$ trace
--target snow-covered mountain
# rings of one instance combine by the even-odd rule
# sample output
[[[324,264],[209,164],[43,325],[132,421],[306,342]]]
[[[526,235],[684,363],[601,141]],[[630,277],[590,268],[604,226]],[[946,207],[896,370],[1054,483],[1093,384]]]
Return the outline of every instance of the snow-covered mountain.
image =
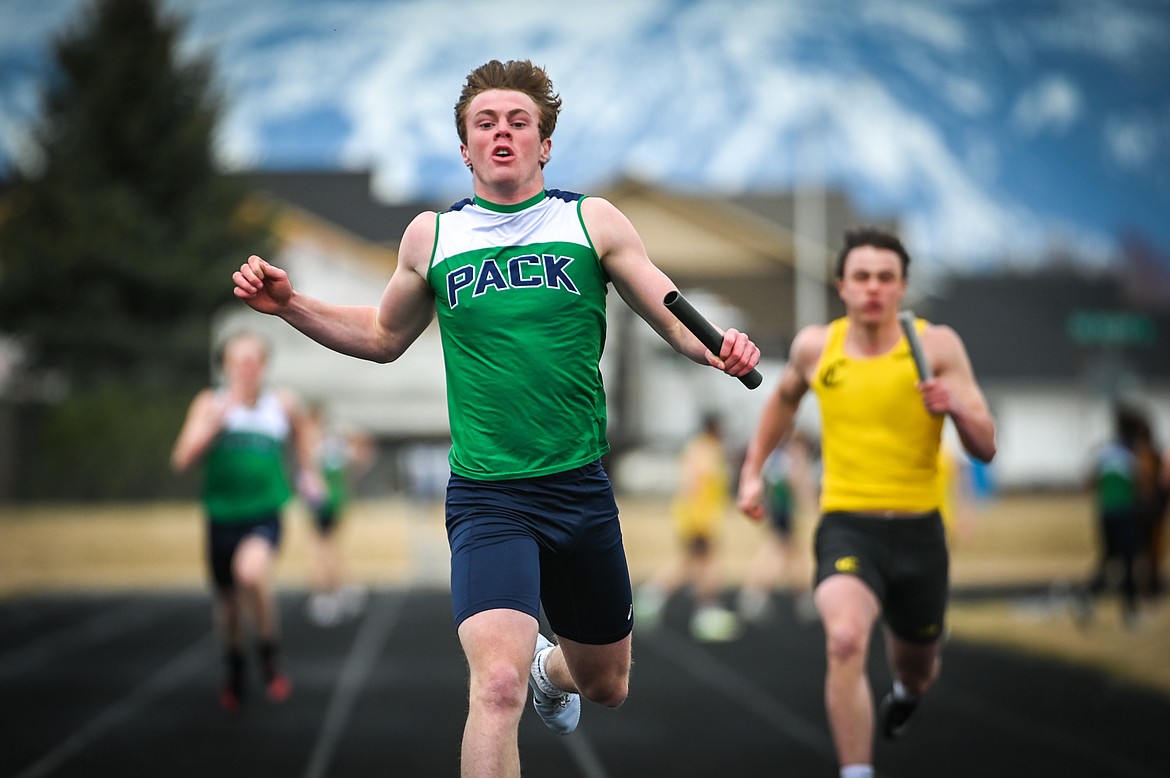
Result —
[[[923,268],[1033,261],[1055,246],[1102,261],[1114,254],[1120,236],[1135,230],[1170,254],[1170,1],[1143,0],[593,0],[589,3],[429,0],[164,0],[165,8],[188,18],[186,46],[214,52],[230,105],[222,130],[222,158],[233,167],[368,167],[375,170],[379,195],[389,200],[462,197],[469,189],[468,174],[460,163],[451,110],[467,71],[489,59],[527,58],[546,66],[565,102],[546,174],[551,186],[591,191],[624,174],[675,188],[727,192],[772,191],[821,180],[849,190],[865,212],[902,219],[908,241]],[[37,83],[49,63],[49,36],[76,20],[88,0],[4,0],[0,5],[0,164],[25,159],[29,121],[37,113]]]

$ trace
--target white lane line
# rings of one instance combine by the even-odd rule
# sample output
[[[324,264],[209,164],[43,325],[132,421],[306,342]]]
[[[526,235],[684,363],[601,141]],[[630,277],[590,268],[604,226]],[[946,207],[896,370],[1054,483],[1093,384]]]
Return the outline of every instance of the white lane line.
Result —
[[[784,735],[815,754],[836,763],[835,753],[827,733],[801,715],[764,692],[751,680],[699,648],[689,641],[666,629],[655,631],[647,646],[665,655],[685,671],[711,688],[754,714]]]
[[[49,632],[0,655],[0,681],[19,677],[73,652],[85,651],[89,646],[107,641],[157,620],[162,614],[161,610],[150,606],[145,600],[135,599],[131,603],[95,614],[81,622]]]
[[[377,659],[401,612],[405,598],[408,591],[394,592],[388,596],[374,598],[345,662],[324,717],[322,726],[304,774],[305,778],[321,778],[328,774],[329,765],[338,742],[344,733],[350,712],[376,663]]]
[[[693,676],[749,710],[810,750],[835,762],[835,754],[827,734],[793,711],[759,690],[753,682],[683,638],[663,628],[647,640],[647,647],[664,655]],[[1058,753],[1074,753],[1085,765],[1096,764],[1100,766],[1099,774],[1129,778],[1165,778],[1165,772],[1135,762],[1124,755],[1092,745],[1061,729],[1020,715],[968,692],[961,695],[939,696],[931,705],[950,709],[977,722],[994,722]]]
[[[608,774],[596,750],[582,731],[578,730],[563,738],[564,743],[571,756],[573,761],[585,778],[607,778]]]
[[[38,761],[18,774],[15,778],[39,778],[50,775],[77,754],[115,729],[154,700],[198,674],[204,672],[212,662],[212,635],[207,633],[151,676],[143,683],[133,689],[50,751]]]

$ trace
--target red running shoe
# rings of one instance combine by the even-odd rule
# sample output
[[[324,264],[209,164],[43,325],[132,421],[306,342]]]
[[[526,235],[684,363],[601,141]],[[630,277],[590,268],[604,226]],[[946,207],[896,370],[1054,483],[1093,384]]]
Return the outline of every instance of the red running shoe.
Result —
[[[226,712],[230,714],[235,714],[240,710],[241,702],[239,695],[232,689],[226,686],[220,689],[218,697],[221,708]]]
[[[269,700],[274,703],[282,703],[290,696],[292,689],[292,684],[288,676],[278,670],[267,683],[266,688],[266,692]]]

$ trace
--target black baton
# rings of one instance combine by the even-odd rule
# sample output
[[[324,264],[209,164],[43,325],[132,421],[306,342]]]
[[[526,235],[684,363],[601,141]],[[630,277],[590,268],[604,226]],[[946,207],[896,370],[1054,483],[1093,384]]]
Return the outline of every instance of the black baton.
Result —
[[[716,328],[693,307],[679,291],[670,291],[664,298],[665,307],[672,312],[687,329],[697,337],[702,344],[718,357],[721,350],[723,338]],[[749,389],[756,389],[762,382],[762,375],[754,367],[750,372],[737,378]]]

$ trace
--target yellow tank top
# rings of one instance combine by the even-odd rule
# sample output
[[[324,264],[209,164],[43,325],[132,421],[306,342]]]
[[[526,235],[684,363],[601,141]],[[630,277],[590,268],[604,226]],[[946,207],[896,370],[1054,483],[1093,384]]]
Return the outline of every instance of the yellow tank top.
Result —
[[[959,488],[960,464],[954,455],[944,451],[940,451],[938,465],[938,495],[939,509],[948,538],[957,531],[959,502],[957,492]]]
[[[903,336],[888,354],[867,358],[848,357],[843,350],[849,322],[843,318],[830,322],[827,339],[812,385],[819,401],[822,423],[823,469],[821,511],[883,511],[926,512],[938,507],[938,456],[944,417],[930,415],[915,387],[917,375],[908,344]],[[920,332],[927,322],[918,319],[916,325]]]
[[[714,533],[723,519],[730,504],[730,473],[726,451],[718,440],[704,435],[692,440],[685,448],[682,455],[684,478],[687,474],[694,478],[693,482],[681,484],[680,490],[673,501],[673,510],[677,529],[683,537],[709,536]]]

